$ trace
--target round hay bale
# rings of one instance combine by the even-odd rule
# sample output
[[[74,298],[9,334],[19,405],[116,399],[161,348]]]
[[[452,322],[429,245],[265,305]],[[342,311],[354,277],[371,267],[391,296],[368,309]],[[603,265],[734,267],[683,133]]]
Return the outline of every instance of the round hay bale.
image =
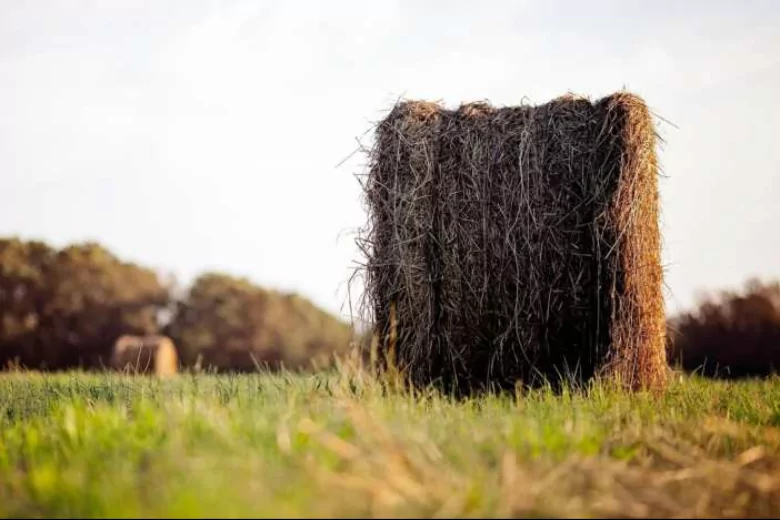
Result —
[[[115,343],[110,364],[114,369],[134,374],[153,374],[164,377],[174,375],[178,369],[178,353],[171,339],[165,336],[156,335],[144,336],[122,335]]]
[[[374,322],[381,347],[418,386],[436,385],[459,394],[486,388],[514,388],[517,382],[581,382],[602,376],[634,389],[659,388],[665,385],[664,312],[658,210],[656,136],[650,114],[641,97],[621,92],[593,102],[579,96],[563,96],[541,105],[496,108],[472,103],[451,111],[433,103],[411,101],[399,103],[378,126],[365,187],[369,221],[360,247],[365,254],[366,319]]]

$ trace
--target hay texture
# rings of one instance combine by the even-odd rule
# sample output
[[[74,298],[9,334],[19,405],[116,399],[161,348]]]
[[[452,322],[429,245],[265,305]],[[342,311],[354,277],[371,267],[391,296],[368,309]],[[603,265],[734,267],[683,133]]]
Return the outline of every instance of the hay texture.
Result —
[[[153,374],[164,377],[176,374],[178,369],[178,353],[171,339],[165,336],[141,336],[123,335],[115,342],[110,365],[117,370],[133,374]]]
[[[370,223],[360,241],[365,256],[365,302],[379,338],[380,350],[393,348],[392,357],[417,386],[434,384],[457,394],[490,387],[507,388],[522,382],[586,381],[595,376],[606,376],[632,389],[663,387],[666,366],[657,183],[656,136],[650,113],[642,99],[629,93],[618,93],[595,102],[567,95],[542,105],[499,108],[476,102],[451,111],[431,102],[401,101],[378,126],[364,187]]]

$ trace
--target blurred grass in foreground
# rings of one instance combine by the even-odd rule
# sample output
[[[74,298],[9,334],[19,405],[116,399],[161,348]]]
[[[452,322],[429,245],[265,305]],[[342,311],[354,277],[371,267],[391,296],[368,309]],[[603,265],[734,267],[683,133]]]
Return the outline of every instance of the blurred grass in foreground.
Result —
[[[100,517],[111,516],[220,517],[493,516],[775,516],[780,514],[780,380],[723,382],[677,379],[665,396],[626,395],[600,387],[558,395],[542,390],[514,396],[494,396],[460,402],[435,394],[416,395],[385,385],[349,369],[332,373],[304,376],[290,374],[225,376],[183,374],[171,380],[115,375],[12,373],[0,375],[0,514],[4,517]]]

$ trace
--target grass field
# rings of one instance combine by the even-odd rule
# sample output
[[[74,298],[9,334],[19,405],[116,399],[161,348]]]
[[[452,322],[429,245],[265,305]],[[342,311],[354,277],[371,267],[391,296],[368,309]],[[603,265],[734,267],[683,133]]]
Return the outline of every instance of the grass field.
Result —
[[[312,376],[276,375],[217,376],[183,374],[171,380],[113,375],[0,374],[0,513],[3,517],[252,516],[256,517],[457,516],[770,516],[780,514],[780,380],[731,383],[690,380],[676,381],[665,397],[623,395],[601,388],[555,396],[546,391],[460,402],[436,395],[411,395],[345,372]]]

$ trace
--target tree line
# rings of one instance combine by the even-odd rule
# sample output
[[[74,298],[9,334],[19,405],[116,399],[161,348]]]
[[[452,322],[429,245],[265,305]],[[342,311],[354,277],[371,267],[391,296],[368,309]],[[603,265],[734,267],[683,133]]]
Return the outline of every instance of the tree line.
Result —
[[[97,242],[76,243],[57,249],[43,242],[0,237],[0,369],[15,366],[46,370],[106,367],[116,338],[124,334],[165,334],[175,342],[182,365],[237,371],[282,367],[298,368],[327,363],[334,355],[345,354],[356,336],[352,328],[301,296],[258,287],[245,278],[210,272],[202,274],[182,292],[176,284],[148,268],[121,260]],[[741,291],[722,291],[706,297],[696,308],[668,319],[667,351],[670,364],[705,376],[730,378],[760,376],[780,372],[780,282],[749,281]],[[364,351],[369,347],[370,337],[358,338]]]
[[[311,366],[314,360],[324,363],[348,349],[353,337],[352,328],[299,295],[260,288],[244,278],[210,272],[202,274],[180,295],[175,282],[164,279],[151,269],[121,260],[100,244],[91,242],[73,244],[57,249],[43,242],[12,237],[0,239],[0,367],[19,366],[32,369],[55,370],[76,368],[97,369],[107,366],[115,340],[123,334],[163,334],[171,337],[177,347],[182,365],[238,371],[280,367],[297,368]]]
[[[732,378],[765,376],[780,373],[780,282],[766,282],[751,278],[741,290],[726,290],[705,296],[695,309],[670,318],[668,326],[668,357],[671,364],[707,377]]]

